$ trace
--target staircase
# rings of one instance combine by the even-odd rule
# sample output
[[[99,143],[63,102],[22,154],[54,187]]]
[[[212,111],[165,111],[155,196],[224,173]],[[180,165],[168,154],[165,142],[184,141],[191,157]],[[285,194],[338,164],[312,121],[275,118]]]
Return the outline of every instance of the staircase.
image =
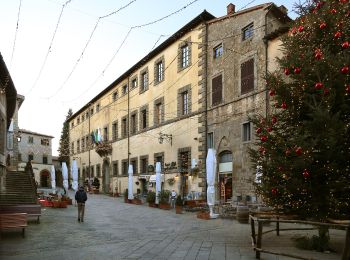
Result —
[[[5,186],[6,190],[0,190],[0,205],[12,205],[33,204],[37,204],[37,199],[35,185],[32,180],[30,175],[28,173],[17,171],[8,171],[6,175]]]

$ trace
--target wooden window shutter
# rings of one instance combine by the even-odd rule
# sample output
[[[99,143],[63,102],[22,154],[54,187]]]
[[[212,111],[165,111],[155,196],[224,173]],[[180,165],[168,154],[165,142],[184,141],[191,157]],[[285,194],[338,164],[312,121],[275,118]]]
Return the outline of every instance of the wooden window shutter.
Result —
[[[249,92],[254,90],[254,59],[251,59],[241,64],[241,94],[245,94]]]
[[[212,79],[212,105],[217,105],[221,103],[222,101],[222,75],[220,75]]]

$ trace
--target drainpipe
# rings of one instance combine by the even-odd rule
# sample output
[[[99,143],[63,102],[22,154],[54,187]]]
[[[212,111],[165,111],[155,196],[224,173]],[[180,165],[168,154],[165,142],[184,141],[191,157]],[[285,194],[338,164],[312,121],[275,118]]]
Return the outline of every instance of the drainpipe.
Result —
[[[268,72],[268,39],[266,38],[267,34],[267,17],[268,11],[265,15],[265,36],[263,39],[263,40],[265,47],[265,76],[267,76]],[[266,111],[265,109],[266,117],[267,117],[269,113],[269,101],[268,86],[266,82],[265,85],[265,93]]]
[[[127,144],[128,158],[128,166],[129,168],[130,160],[130,93],[129,95],[130,91],[129,82],[130,77],[128,76],[127,82],[127,86],[128,104],[127,121],[127,140],[128,146]]]
[[[207,85],[208,69],[208,24],[209,23],[205,22],[205,53],[204,57],[205,61],[204,64],[205,64],[203,81],[205,92],[205,99],[204,97],[205,102],[204,121],[205,130],[204,139],[204,143],[205,153],[204,164],[206,167],[206,159],[208,147],[207,141],[208,129],[208,120],[207,122],[208,114],[208,89]],[[205,176],[205,192],[207,189],[207,180]]]

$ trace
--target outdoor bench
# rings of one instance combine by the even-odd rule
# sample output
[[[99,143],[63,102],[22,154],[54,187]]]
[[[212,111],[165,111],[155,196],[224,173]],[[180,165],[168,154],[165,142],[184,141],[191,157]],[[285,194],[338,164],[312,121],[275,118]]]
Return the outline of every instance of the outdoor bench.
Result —
[[[22,230],[22,235],[24,238],[25,233],[25,229],[27,226],[27,214],[25,213],[1,213],[0,216],[0,232],[5,229],[16,229],[21,228]]]
[[[0,206],[0,214],[7,213],[27,213],[27,216],[30,217],[37,217],[37,223],[41,222],[40,221],[41,211],[41,205],[39,204],[30,204],[28,205],[12,205]]]

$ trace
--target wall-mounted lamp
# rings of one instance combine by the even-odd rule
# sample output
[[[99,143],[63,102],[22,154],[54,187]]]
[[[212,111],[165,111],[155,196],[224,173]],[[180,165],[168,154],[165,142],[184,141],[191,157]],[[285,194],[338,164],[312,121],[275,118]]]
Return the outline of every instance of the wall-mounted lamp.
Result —
[[[164,134],[160,132],[159,135],[158,140],[161,145],[165,139],[167,141],[170,142],[171,146],[172,146],[172,134]]]

